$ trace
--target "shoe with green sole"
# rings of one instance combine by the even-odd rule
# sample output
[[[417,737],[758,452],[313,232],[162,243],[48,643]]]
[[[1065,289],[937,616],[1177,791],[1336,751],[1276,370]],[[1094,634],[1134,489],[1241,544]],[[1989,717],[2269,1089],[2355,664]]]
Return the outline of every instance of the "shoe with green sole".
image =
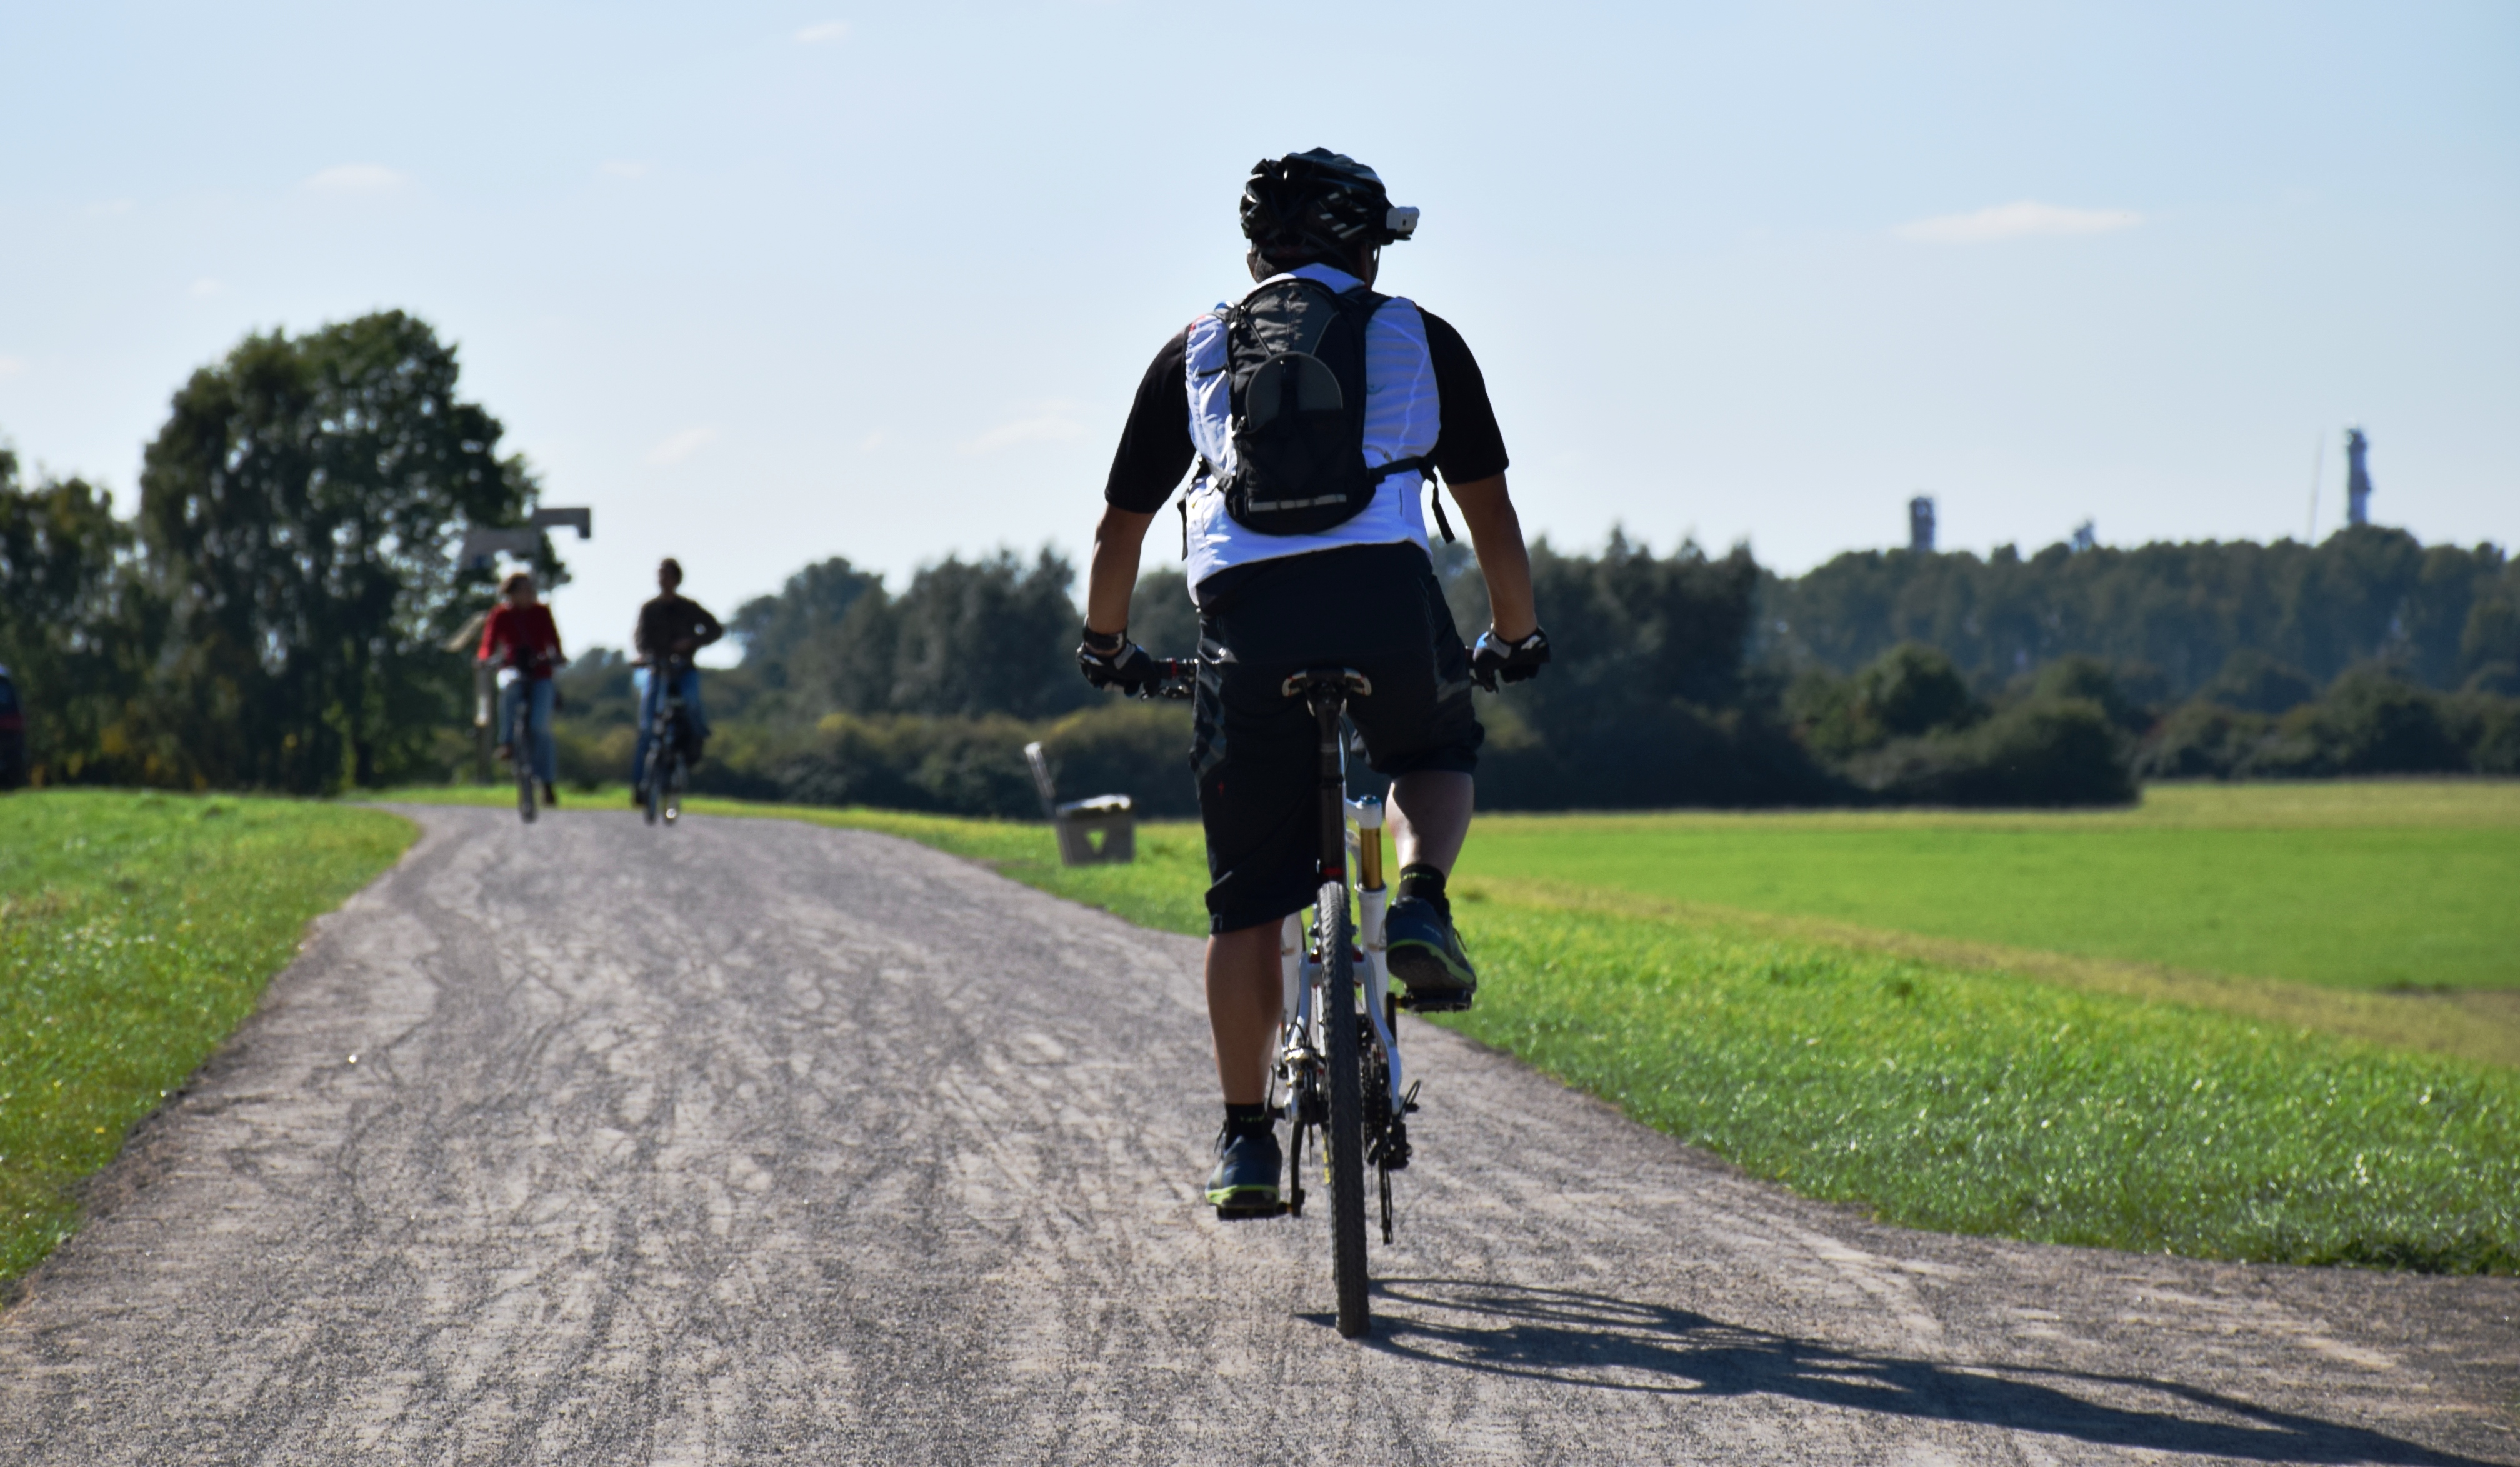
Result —
[[[1384,930],[1387,967],[1406,988],[1400,1006],[1418,1012],[1465,1011],[1472,1003],[1478,979],[1447,912],[1423,897],[1402,896],[1393,901],[1385,917]]]
[[[1206,1182],[1205,1197],[1223,1218],[1272,1216],[1281,1213],[1281,1180],[1283,1168],[1282,1152],[1273,1129],[1236,1133],[1230,1129],[1219,1134],[1219,1158]]]

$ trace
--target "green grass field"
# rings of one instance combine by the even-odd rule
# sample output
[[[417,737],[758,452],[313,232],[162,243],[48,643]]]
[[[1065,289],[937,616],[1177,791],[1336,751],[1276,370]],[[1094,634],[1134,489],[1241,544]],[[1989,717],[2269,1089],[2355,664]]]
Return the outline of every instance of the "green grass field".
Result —
[[[2138,810],[2091,814],[1896,812],[1851,814],[1500,816],[1483,819],[1460,872],[1487,884],[1538,882],[2085,956],[2356,988],[2422,987],[2520,989],[2520,784],[2464,782],[2151,789]]]
[[[1915,837],[1978,889],[2040,904],[2184,902],[2189,930],[2212,935],[2183,890],[2198,865],[2177,837],[2288,833],[2302,848],[2268,875],[2272,886],[2310,866],[2332,831],[2444,832],[2453,852],[2473,834],[2500,835],[2502,786],[2393,786],[2166,792],[2140,811],[2083,816],[1867,815],[1521,817],[1482,821],[1464,864],[1458,912],[1484,975],[1479,1008],[1445,1022],[1759,1173],[1910,1225],[2202,1257],[2507,1273],[2520,1269],[2520,1070],[2354,1037],[2390,1031],[2384,997],[2296,983],[2215,987],[2197,949],[2156,938],[2182,973],[2150,991],[2106,991],[2082,959],[2049,960],[2035,944],[1899,947],[1893,904],[1863,908],[1876,927],[1670,900],[1648,885],[1585,880],[1586,862],[1644,869],[1702,831],[1768,848],[1772,873],[1792,876],[1797,837],[1830,853],[1841,835]],[[1194,825],[1142,826],[1135,866],[1061,868],[1046,827],[867,811],[796,810],[695,801],[695,811],[797,818],[897,834],[993,865],[1012,877],[1164,931],[1204,933],[1202,846]],[[2003,836],[2110,841],[2126,831],[2162,843],[2157,863],[2102,855],[2027,867]],[[2332,932],[2386,932],[2385,904],[2429,901],[2430,893],[2330,880]],[[2117,862],[2119,883],[2088,897],[2048,891],[2039,873],[2083,870],[2074,860]],[[2458,923],[2484,891],[2461,875],[2431,920]],[[1861,871],[1844,853],[1810,858],[1826,881],[1853,890]],[[1991,942],[2022,932],[2001,913],[1956,932]],[[2224,890],[2244,915],[2266,893],[2229,870]]]
[[[81,791],[17,793],[0,800],[0,1281],[14,1277],[45,1256],[76,1222],[75,1182],[115,1156],[129,1127],[158,1104],[250,1012],[267,980],[291,959],[307,920],[335,906],[396,859],[415,834],[408,822],[381,812],[297,802]]]

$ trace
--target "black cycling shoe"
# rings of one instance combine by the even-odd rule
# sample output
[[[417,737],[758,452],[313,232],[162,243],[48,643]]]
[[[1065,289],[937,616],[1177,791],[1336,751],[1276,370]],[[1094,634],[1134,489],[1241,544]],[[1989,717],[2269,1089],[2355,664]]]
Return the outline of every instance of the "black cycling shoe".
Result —
[[[1220,1219],[1280,1215],[1282,1211],[1280,1189],[1284,1158],[1273,1129],[1238,1133],[1229,1128],[1220,1134],[1218,1161],[1205,1185],[1205,1199],[1216,1208]]]
[[[557,808],[560,802],[557,798],[556,791],[552,783],[546,782],[540,785],[544,804],[551,808]]]
[[[1471,1006],[1478,980],[1447,913],[1424,897],[1400,896],[1390,904],[1384,923],[1387,967],[1407,987],[1400,1006],[1418,1012],[1463,1011]]]
[[[647,788],[643,785],[634,786],[631,793],[630,802],[634,808],[645,809],[648,798]]]

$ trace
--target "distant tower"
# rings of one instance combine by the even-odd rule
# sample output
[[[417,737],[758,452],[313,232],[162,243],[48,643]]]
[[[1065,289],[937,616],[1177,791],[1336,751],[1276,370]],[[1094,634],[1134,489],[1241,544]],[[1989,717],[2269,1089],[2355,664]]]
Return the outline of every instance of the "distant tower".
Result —
[[[2095,526],[2092,520],[2087,519],[2074,529],[2071,540],[2071,547],[2074,552],[2078,553],[2093,550],[2096,546]]]
[[[1909,505],[1911,536],[1910,550],[1922,555],[1931,553],[1935,550],[1936,527],[1935,502],[1931,497],[1921,495],[1912,498]]]
[[[2366,467],[2367,438],[2359,427],[2347,431],[2349,525],[2361,526],[2368,524],[2368,500],[2373,488]]]

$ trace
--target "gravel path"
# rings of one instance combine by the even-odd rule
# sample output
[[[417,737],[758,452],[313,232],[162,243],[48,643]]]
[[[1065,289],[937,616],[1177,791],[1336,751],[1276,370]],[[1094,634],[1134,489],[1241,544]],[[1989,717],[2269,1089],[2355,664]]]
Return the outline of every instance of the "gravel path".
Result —
[[[0,1460],[13,1463],[1479,1462],[2520,1462],[2520,1282],[2221,1265],[1907,1232],[1791,1197],[1426,1025],[1404,1031],[1427,1091],[1397,1246],[1376,1253],[1378,1335],[1350,1345],[1331,1330],[1323,1219],[1220,1225],[1194,1201],[1214,1120],[1193,941],[1140,931],[908,844],[789,822],[696,819],[661,833],[624,813],[566,810],[528,830],[499,810],[426,808],[425,837],[399,867],[325,921],[255,1017],[95,1184],[93,1218],[0,1316]]]

